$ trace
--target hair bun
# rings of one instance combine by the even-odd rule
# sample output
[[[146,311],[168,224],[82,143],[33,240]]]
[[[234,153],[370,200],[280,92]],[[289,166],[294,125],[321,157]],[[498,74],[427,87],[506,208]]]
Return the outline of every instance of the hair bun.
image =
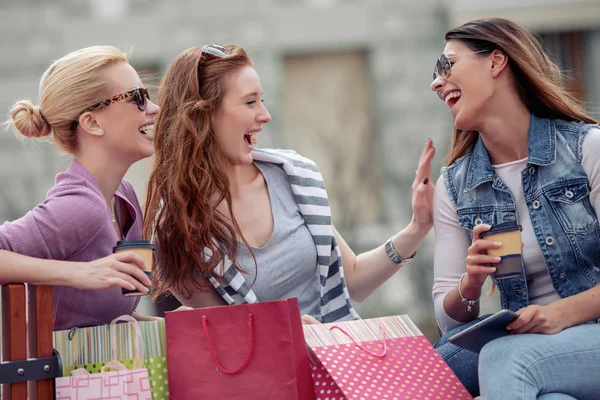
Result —
[[[24,136],[38,138],[50,135],[53,130],[47,120],[43,116],[39,106],[33,104],[27,100],[17,101],[10,111],[10,117],[15,128],[19,132]]]

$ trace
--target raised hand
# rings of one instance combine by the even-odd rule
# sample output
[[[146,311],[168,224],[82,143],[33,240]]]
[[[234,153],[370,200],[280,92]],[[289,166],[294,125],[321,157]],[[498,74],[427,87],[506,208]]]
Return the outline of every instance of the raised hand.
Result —
[[[425,145],[417,166],[416,175],[412,185],[412,201],[413,219],[420,228],[430,229],[433,225],[433,206],[434,184],[432,178],[431,163],[436,151],[432,140],[428,139]]]

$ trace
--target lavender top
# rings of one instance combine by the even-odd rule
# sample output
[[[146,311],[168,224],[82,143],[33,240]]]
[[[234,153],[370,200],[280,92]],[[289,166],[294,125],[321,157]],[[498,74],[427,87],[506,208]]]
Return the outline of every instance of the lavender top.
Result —
[[[0,248],[38,258],[85,262],[94,260],[110,255],[118,239],[107,204],[93,175],[74,159],[66,171],[57,175],[55,186],[50,189],[44,202],[40,204],[21,218],[12,222],[6,222],[0,226]],[[123,314],[131,314],[136,308],[139,298],[124,297],[119,286],[104,290],[84,290],[57,285],[53,289],[53,329],[59,330],[104,324]],[[132,240],[141,239],[142,221],[142,212],[133,187],[129,181],[123,180],[115,193],[127,206],[133,222],[129,230],[124,233],[125,239]]]

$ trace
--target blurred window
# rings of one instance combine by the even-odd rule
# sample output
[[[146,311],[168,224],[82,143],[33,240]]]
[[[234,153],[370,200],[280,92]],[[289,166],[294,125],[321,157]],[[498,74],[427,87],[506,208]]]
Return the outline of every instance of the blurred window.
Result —
[[[374,133],[372,117],[373,108],[372,85],[367,65],[367,53],[362,51],[333,52],[329,51],[322,53],[287,54],[283,61],[283,96],[284,128],[287,146],[316,161],[324,177],[335,223],[340,231],[350,232],[363,224],[380,222],[382,214],[382,202],[381,162],[377,159],[378,148]]]
[[[584,68],[584,44],[585,36],[583,31],[570,31],[568,32],[549,32],[538,34],[545,49],[550,55],[552,60],[558,64],[563,74],[563,81],[565,85],[579,100],[586,101],[586,86]]]

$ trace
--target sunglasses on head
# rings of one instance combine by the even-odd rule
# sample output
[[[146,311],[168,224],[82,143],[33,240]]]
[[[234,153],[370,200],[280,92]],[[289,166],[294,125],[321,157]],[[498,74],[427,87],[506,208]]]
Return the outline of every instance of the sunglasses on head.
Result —
[[[213,43],[212,44],[203,46],[200,60],[198,66],[198,80],[200,83],[205,61],[214,58],[223,58],[227,56],[226,50],[223,46]]]
[[[439,57],[436,63],[433,73],[433,79],[434,81],[439,78],[443,78],[445,79],[450,76],[452,64],[450,58],[455,58],[461,56],[486,52],[488,52],[491,50],[481,50],[479,51],[465,53],[454,55],[449,56],[443,53]],[[438,91],[438,96],[442,99],[442,94]]]
[[[80,113],[80,115],[86,112],[100,110],[107,107],[113,103],[119,102],[133,97],[137,106],[140,111],[145,111],[147,107],[147,100],[150,99],[148,91],[146,88],[135,88],[123,93],[118,94],[98,103],[95,104],[87,108]],[[79,117],[72,122],[70,129],[75,130],[79,122]]]

